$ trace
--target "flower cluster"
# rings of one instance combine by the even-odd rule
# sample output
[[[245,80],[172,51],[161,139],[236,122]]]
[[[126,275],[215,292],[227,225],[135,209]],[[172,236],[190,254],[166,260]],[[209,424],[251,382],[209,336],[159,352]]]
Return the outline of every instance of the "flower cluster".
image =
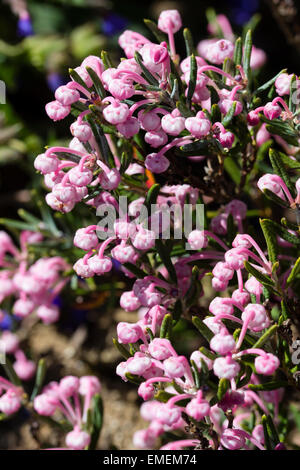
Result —
[[[177,53],[174,36],[182,27],[180,14],[174,9],[161,12],[157,25],[148,22],[159,40],[158,45],[139,33],[127,30],[119,37],[119,44],[126,56],[114,67],[106,53],[88,57],[75,69],[70,71],[71,81],[55,91],[55,100],[45,106],[47,114],[54,121],[76,116],[69,129],[73,137],[68,147],[50,147],[35,159],[34,167],[44,175],[45,186],[50,190],[45,199],[50,207],[63,213],[71,212],[80,201],[96,212],[102,221],[78,228],[74,236],[73,245],[86,253],[73,264],[76,274],[84,279],[108,273],[117,265],[133,287],[121,293],[120,306],[129,313],[138,310],[138,321],[118,323],[115,343],[125,360],[118,365],[117,374],[124,380],[138,384],[138,394],[145,400],[140,413],[151,424],[134,435],[135,447],[152,448],[163,442],[161,449],[283,449],[280,410],[284,387],[295,382],[298,366],[292,363],[290,321],[296,317],[296,297],[299,284],[299,220],[300,188],[298,175],[299,125],[293,91],[300,83],[296,75],[283,72],[259,87],[253,87],[253,77],[266,60],[265,53],[252,45],[251,31],[246,32],[245,39],[235,38],[227,19],[220,14],[209,26],[211,34],[223,36],[202,41],[195,51],[189,30],[183,30],[188,55],[181,61]],[[84,427],[92,391],[100,391],[90,379],[67,377],[58,384],[51,384],[33,401],[36,412],[49,416],[60,410],[73,427],[66,440],[68,447],[82,449],[89,445],[89,435]],[[8,265],[1,278],[3,285],[26,287],[33,297],[34,280],[40,271],[53,283],[57,281],[58,270],[66,268],[60,259],[41,259],[28,269],[23,259],[12,280]],[[263,219],[251,226],[248,217],[273,213],[267,200],[265,211],[258,211],[256,185],[274,203],[290,208],[295,216],[292,220]],[[184,322],[189,322],[200,332],[198,345],[188,355],[176,337],[176,330]],[[274,174],[264,174],[266,166],[260,164],[268,152]],[[197,206],[205,207],[201,228],[197,223]],[[103,217],[106,209],[116,215],[111,225]],[[15,248],[7,241],[7,252],[17,257]],[[79,395],[86,395],[82,415]],[[124,212],[121,195],[130,201]],[[54,279],[48,266],[56,267]],[[188,208],[191,217],[182,219]],[[287,245],[290,249],[289,255],[283,251]],[[156,212],[147,212],[154,204]]]
[[[56,413],[61,413],[73,429],[67,433],[65,440],[67,447],[74,450],[81,450],[89,446],[91,439],[91,429],[87,426],[88,414],[91,410],[93,406],[93,397],[101,392],[101,385],[98,379],[94,376],[83,376],[80,379],[74,376],[66,376],[58,382],[52,382],[45,386],[41,393],[34,398],[33,406],[35,411],[42,416],[49,416],[53,417]]]
[[[63,258],[58,256],[46,258],[41,258],[32,264],[28,250],[28,246],[41,242],[43,238],[41,234],[24,230],[20,233],[20,248],[17,248],[12,239],[6,232],[0,231],[0,264],[1,268],[0,275],[0,303],[12,296],[15,300],[12,309],[13,314],[19,318],[25,318],[34,312],[44,323],[49,324],[57,321],[59,317],[59,309],[53,302],[68,281],[68,278],[63,278],[62,273],[67,270],[68,266],[66,262]]]

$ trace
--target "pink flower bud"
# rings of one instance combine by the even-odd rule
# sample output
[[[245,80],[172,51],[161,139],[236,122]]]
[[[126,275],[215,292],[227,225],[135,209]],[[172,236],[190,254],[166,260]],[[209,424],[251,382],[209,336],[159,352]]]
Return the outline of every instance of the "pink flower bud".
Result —
[[[127,361],[127,371],[132,374],[135,375],[143,375],[151,365],[152,362],[150,358],[140,353],[136,353],[134,357],[129,358]]]
[[[257,48],[253,45],[252,48],[250,60],[250,65],[251,69],[255,70],[263,66],[265,63],[267,59],[266,53],[261,49]]]
[[[186,364],[184,356],[176,356],[178,357],[171,356],[164,361],[163,364],[166,376],[172,378],[179,378],[183,376],[186,372]]]
[[[145,112],[143,110],[138,113],[138,118],[142,128],[147,131],[149,132],[158,130],[160,128],[161,122],[160,118],[157,113],[153,111]]]
[[[63,105],[58,101],[53,101],[46,104],[45,108],[46,112],[49,117],[54,121],[62,120],[63,119],[67,116],[68,116],[71,110],[71,108],[68,104],[67,106]]]
[[[180,67],[183,73],[189,72],[190,71],[191,57],[192,56],[188,56],[180,63]],[[206,64],[205,60],[198,56],[195,56],[198,68],[199,68],[204,65],[206,65]]]
[[[190,117],[185,120],[185,126],[186,128],[194,137],[199,138],[204,137],[209,134],[211,128],[211,124],[209,120],[201,116],[200,113],[197,113],[196,117]]]
[[[222,64],[226,58],[228,58],[232,59],[233,57],[234,49],[234,45],[229,41],[225,39],[221,39],[208,45],[206,51],[206,57],[211,63],[216,64]]]
[[[31,314],[34,310],[35,306],[34,302],[29,299],[19,299],[14,303],[13,308],[13,312],[17,317],[24,318]]]
[[[133,443],[136,448],[141,449],[152,449],[155,443],[155,437],[152,432],[147,429],[142,429],[144,430],[139,430],[134,433],[133,438]]]
[[[209,358],[202,353],[198,350],[196,350],[191,354],[190,359],[192,361],[194,361],[198,369],[201,370],[202,366],[202,360],[206,365],[207,367],[210,371],[213,367],[213,360]]]
[[[15,352],[18,349],[19,345],[19,340],[16,334],[13,333],[8,330],[4,331],[1,336],[1,342],[3,346],[6,353],[11,354]]]
[[[127,82],[121,79],[117,78],[112,80],[111,80],[108,85],[109,92],[117,99],[122,100],[128,99],[132,97],[135,93],[135,89],[132,83],[133,82]]]
[[[153,358],[158,360],[163,361],[171,356],[172,356],[171,348],[171,344],[169,340],[166,339],[154,338],[152,342],[149,345],[149,349],[148,347],[149,352]]]
[[[197,230],[193,230],[189,235],[188,238],[188,242],[192,250],[200,250],[207,247],[208,241],[204,231]]]
[[[60,201],[63,203],[73,202],[76,197],[76,191],[74,186],[68,183],[65,184],[59,183],[53,187],[52,192],[55,197]]]
[[[182,27],[182,23],[180,13],[176,10],[165,10],[160,13],[160,15],[158,21],[158,28],[162,31],[168,34],[169,32],[176,33]]]
[[[259,114],[254,111],[250,111],[247,116],[247,121],[250,126],[256,126],[259,122],[260,120],[258,115]]]
[[[225,259],[229,267],[234,270],[243,269],[244,267],[244,262],[248,259],[248,255],[247,254],[242,252],[240,248],[234,248],[230,250],[228,250],[225,254]]]
[[[58,167],[59,163],[59,161],[56,156],[52,154],[53,155],[40,154],[35,158],[34,165],[35,169],[43,174],[47,174],[56,171]]]
[[[155,237],[156,239],[155,233],[154,231],[145,229],[142,227],[138,227],[138,230],[134,236],[132,243],[135,248],[139,250],[148,250],[154,247],[155,243]]]
[[[120,322],[117,326],[117,330],[118,340],[121,343],[125,344],[134,343],[136,342],[143,337],[143,333],[141,327],[137,324],[132,324],[124,322]]]
[[[280,364],[280,362],[278,358],[272,354],[271,353],[267,353],[263,356],[257,356],[254,363],[256,370],[258,374],[267,375],[267,376],[271,375],[276,371]]]
[[[222,280],[216,277],[213,277],[212,280],[212,285],[213,289],[217,292],[222,292],[226,290],[228,286],[228,281]]]
[[[276,104],[272,104],[272,102],[268,102],[264,107],[264,111],[263,109],[264,114],[268,119],[272,120],[279,117],[282,111],[282,110],[280,106]]]
[[[236,103],[235,111],[234,112],[234,116],[235,116],[241,113],[243,109],[241,102],[225,98],[219,102],[219,107],[221,111],[223,114],[227,114],[231,107],[234,102]]]
[[[13,366],[16,373],[20,379],[26,381],[31,379],[34,375],[36,368],[34,361],[28,360],[24,357],[21,358],[17,359],[18,360],[14,362]]]
[[[15,413],[20,409],[21,405],[21,395],[12,389],[9,389],[7,392],[0,397],[0,411],[8,416]]]
[[[57,407],[58,401],[57,399],[46,393],[42,393],[34,398],[33,406],[34,408],[37,413],[43,416],[52,416],[55,412]]]
[[[230,380],[231,379],[237,376],[240,370],[240,365],[229,356],[226,357],[220,357],[216,359],[215,359],[214,363],[213,368],[215,375],[219,378],[225,378]]]
[[[145,164],[146,168],[152,172],[157,174],[165,172],[169,167],[170,164],[168,159],[165,156],[158,153],[150,153],[152,154],[148,154],[145,160]]]
[[[55,93],[55,97],[58,102],[64,106],[69,106],[71,105],[80,99],[80,93],[75,89],[70,88],[67,86],[63,85],[58,88],[57,88]]]
[[[156,415],[156,419],[168,426],[171,426],[177,422],[178,422],[181,417],[181,410],[178,408],[172,407],[172,408],[167,405],[169,404],[162,404],[158,409]]]
[[[242,314],[242,320],[245,321],[247,317],[252,313],[253,317],[248,326],[253,331],[257,332],[261,331],[269,326],[270,322],[265,309],[263,305],[257,304],[248,304],[245,308]]]
[[[109,191],[113,190],[117,188],[121,180],[121,176],[119,170],[115,168],[111,168],[113,169],[109,169],[109,171],[104,171],[100,174],[99,178],[102,188]]]
[[[73,266],[73,268],[79,277],[86,278],[92,277],[94,276],[94,272],[87,263],[84,262],[83,258],[80,258]]]
[[[245,437],[244,437],[238,433],[238,430],[227,428],[223,433],[221,437],[221,441],[220,441],[223,447],[230,450],[238,450],[244,447],[246,443]]]
[[[234,291],[233,290],[232,297],[233,300],[241,305],[241,307],[245,307],[249,302],[250,301],[250,297],[249,293],[243,290],[244,291],[241,291],[238,289]]]
[[[67,376],[62,379],[61,380],[59,384],[59,392],[65,397],[71,397],[74,393],[78,391],[79,387],[79,381],[78,377],[72,376]]]
[[[101,258],[97,255],[93,255],[95,256],[89,258],[88,261],[88,265],[91,270],[96,274],[101,275],[111,271],[112,267],[112,262],[110,258],[109,257],[105,257]]]
[[[163,116],[161,122],[162,129],[168,134],[173,135],[171,136],[176,136],[182,132],[185,128],[185,118],[180,116],[181,115],[177,116],[176,113],[173,112],[171,113]]]
[[[252,276],[246,281],[245,286],[246,289],[249,293],[259,296],[261,295],[263,291],[263,287],[261,283],[253,276]]]
[[[120,101],[115,100],[113,104],[111,104],[104,108],[103,113],[104,118],[111,124],[115,125],[123,123],[126,121],[129,115],[129,109],[127,104],[119,102]]]
[[[144,401],[149,400],[153,398],[155,393],[155,390],[152,384],[147,384],[146,382],[142,382],[144,383],[141,383],[138,389],[138,395],[143,398]]]
[[[128,139],[132,137],[138,133],[140,128],[140,125],[138,119],[132,116],[128,117],[126,121],[117,125],[117,129],[124,137]]]
[[[54,210],[55,210],[59,211],[63,213],[67,213],[71,211],[74,207],[75,203],[75,201],[64,203],[59,200],[55,197],[53,193],[48,193],[45,198],[46,201],[49,206]]]
[[[220,235],[226,235],[227,233],[227,222],[228,214],[224,213],[222,213],[212,218],[211,223],[211,229],[215,234]]]
[[[271,138],[271,134],[267,131],[265,122],[263,124],[258,131],[256,135],[256,142],[258,147],[262,145]]]
[[[226,303],[226,298],[219,297],[215,297],[211,302],[209,306],[209,310],[212,314],[217,315],[222,314],[220,313],[228,314],[232,315],[234,311],[234,306],[230,303]]]
[[[280,184],[279,184],[277,175],[269,174],[265,174],[265,175],[261,177],[258,181],[257,185],[259,189],[263,192],[266,189],[274,193],[279,197],[283,199],[284,199],[284,195]]]
[[[92,396],[101,392],[101,384],[99,380],[96,376],[92,376],[86,375],[88,376],[82,376],[79,380],[79,392],[82,396],[83,395],[91,394]]]
[[[140,301],[139,300],[135,295],[133,291],[126,291],[128,292],[123,292],[120,298],[120,306],[126,311],[133,311],[138,309],[141,305]]]
[[[250,249],[252,245],[248,237],[242,234],[237,234],[232,243],[232,245],[235,249],[236,248],[240,247]]]
[[[147,131],[144,137],[145,142],[149,144],[151,147],[155,148],[160,147],[166,144],[168,140],[167,134],[163,131],[161,130],[158,130],[154,131]]]
[[[234,350],[236,345],[235,341],[232,335],[229,334],[226,329],[223,328],[220,333],[215,335],[211,340],[210,342],[210,346],[212,350],[222,355],[225,355]]]
[[[75,137],[81,142],[86,142],[93,136],[92,131],[89,125],[90,124],[84,123],[85,122],[80,123],[77,121],[73,122],[70,127],[71,134]]]
[[[51,324],[56,322],[59,318],[60,313],[58,307],[54,305],[49,306],[45,305],[40,305],[36,311],[37,316],[41,319],[44,324]]]
[[[259,424],[255,426],[252,432],[252,436],[259,442],[263,445],[264,445],[264,434],[263,425],[261,424]]]
[[[216,334],[220,332],[222,327],[222,323],[214,317],[212,316],[210,317],[206,317],[203,321],[214,334]]]
[[[221,132],[221,133],[217,135],[217,138],[220,142],[223,147],[231,149],[230,148],[232,147],[234,140],[235,137],[234,134],[228,131],[226,132]]]
[[[290,93],[290,86],[291,80],[293,75],[291,74],[283,73],[279,75],[275,81],[275,83],[276,93],[280,96],[289,95]]]
[[[205,416],[209,416],[210,410],[210,406],[208,401],[202,398],[202,393],[201,391],[197,393],[197,397],[192,399],[188,404],[186,407],[186,412],[193,418],[198,421],[199,421],[205,417]]]
[[[218,262],[215,266],[212,272],[214,276],[218,278],[223,281],[227,281],[231,280],[234,274],[234,272],[227,264],[227,263],[222,262]]]
[[[120,244],[122,245],[118,245],[112,249],[111,253],[113,258],[115,259],[119,262],[123,264],[128,262],[135,263],[138,257],[138,256],[133,247],[129,245],[124,245]]]
[[[66,446],[73,450],[82,450],[88,446],[90,442],[91,439],[89,434],[88,433],[84,431],[80,431],[79,429],[74,429],[73,431],[69,432],[66,436]]]
[[[87,232],[85,228],[77,229],[73,242],[75,246],[82,249],[86,251],[88,251],[96,247],[97,246],[99,241],[97,236],[95,232],[93,231]]]
[[[151,71],[149,72],[155,73],[162,74],[163,64],[169,62],[169,56],[168,51],[166,45],[159,45],[152,43],[146,43],[139,51],[143,59],[144,65]]]

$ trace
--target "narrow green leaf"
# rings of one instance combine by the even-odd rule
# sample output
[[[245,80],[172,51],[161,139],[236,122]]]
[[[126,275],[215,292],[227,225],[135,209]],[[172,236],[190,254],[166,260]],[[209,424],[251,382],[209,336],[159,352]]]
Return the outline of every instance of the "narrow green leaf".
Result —
[[[196,87],[197,75],[197,63],[194,54],[192,54],[190,58],[190,73],[188,90],[187,95],[187,99],[190,104],[191,104],[192,98]]]
[[[147,80],[149,84],[156,86],[159,86],[159,82],[145,66],[143,62],[142,57],[137,50],[134,55],[134,57],[136,61],[141,68],[146,80]]]
[[[219,401],[221,401],[227,391],[230,387],[230,382],[229,380],[225,378],[221,378],[219,381],[218,389],[217,393],[217,397]]]
[[[283,69],[275,76],[271,79],[266,82],[258,88],[253,92],[253,97],[265,91],[273,85],[278,77],[282,74],[287,72],[287,69]]]
[[[172,282],[177,283],[177,277],[175,269],[171,259],[169,251],[164,243],[160,239],[156,239],[155,246],[158,253],[161,259],[169,274],[170,278]]]
[[[250,64],[252,48],[252,33],[250,29],[247,32],[245,39],[244,47],[243,62],[243,68],[248,81],[250,81],[251,77],[251,69]]]
[[[295,196],[294,192],[294,188],[295,186],[291,181],[287,171],[282,161],[280,153],[275,150],[276,149],[270,148],[269,152],[269,156],[274,172],[281,177],[287,186],[293,196]]]
[[[266,332],[262,334],[262,335],[253,346],[253,348],[261,348],[270,338],[274,336],[277,331],[278,327],[278,325],[272,325]]]
[[[101,53],[101,59],[105,68],[105,69],[112,68],[113,66],[113,64],[107,52],[107,51],[102,50]]]
[[[200,332],[205,339],[209,342],[211,342],[210,341],[214,335],[213,333],[201,319],[195,316],[192,319],[192,321],[194,325]]]
[[[163,42],[167,42],[167,35],[165,34],[160,30],[158,28],[156,23],[149,19],[144,19],[143,21],[148,28],[153,34],[159,43]]]
[[[160,338],[163,338],[170,339],[172,333],[173,319],[172,315],[169,313],[165,315],[160,329]]]
[[[93,82],[93,84],[95,88],[96,93],[100,96],[101,99],[104,99],[106,96],[107,95],[103,85],[100,78],[98,76],[96,72],[90,67],[86,67],[86,69],[89,75]]]
[[[261,420],[262,420],[263,429],[264,433],[264,444],[266,448],[266,450],[273,450],[270,439],[267,426],[267,419],[266,415],[263,415]]]
[[[255,391],[269,391],[278,389],[282,387],[287,387],[288,383],[289,382],[281,381],[274,381],[270,382],[262,384],[249,384],[248,387],[250,390]]]
[[[246,260],[244,264],[246,269],[246,270],[256,278],[260,283],[264,285],[268,288],[273,288],[274,290],[274,284],[272,280],[267,276],[259,271],[255,268],[247,261]]]
[[[231,104],[230,108],[222,120],[222,123],[224,127],[227,127],[231,122],[234,116],[235,111],[237,102],[235,101],[233,101],[232,106]]]
[[[287,286],[291,284],[296,278],[300,271],[300,256],[296,261],[287,280],[286,282]]]
[[[160,190],[160,185],[158,184],[153,184],[147,193],[144,204],[147,209],[148,212],[151,213],[151,205],[155,205],[157,200],[158,195]]]
[[[127,349],[114,338],[113,339],[113,343],[116,348],[120,353],[126,360],[131,357],[131,355]]]
[[[4,369],[8,378],[14,385],[18,386],[22,386],[21,380],[20,380],[13,367],[8,357],[6,355],[5,362],[6,360],[5,364],[1,364]]]
[[[91,441],[89,445],[89,450],[95,450],[99,439],[103,423],[103,402],[101,397],[99,394],[95,394],[93,398],[92,403],[92,414],[91,418],[92,424]]]
[[[191,56],[194,52],[194,45],[192,35],[189,29],[188,28],[184,28],[183,33],[186,49],[186,55],[187,57]]]
[[[260,222],[261,227],[263,231],[265,239],[267,244],[268,254],[269,259],[272,264],[276,262],[277,261],[278,249],[277,243],[276,234],[270,225],[268,219],[261,219]]]
[[[41,358],[38,363],[37,371],[36,374],[35,383],[31,396],[30,400],[33,401],[35,397],[40,391],[42,387],[44,380],[46,372],[46,362],[44,358]]]
[[[241,65],[242,61],[242,53],[243,55],[242,47],[243,47],[242,43],[242,39],[240,36],[236,41],[235,43],[234,56],[233,58],[235,65]]]
[[[84,88],[88,91],[90,91],[89,87],[88,87],[84,81],[80,76],[75,70],[70,68],[69,70],[69,74],[73,80]]]

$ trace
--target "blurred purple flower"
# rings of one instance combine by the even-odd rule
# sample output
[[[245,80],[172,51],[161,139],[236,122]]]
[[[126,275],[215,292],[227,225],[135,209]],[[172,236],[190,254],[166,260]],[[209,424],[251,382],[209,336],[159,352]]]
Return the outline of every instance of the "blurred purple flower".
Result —
[[[62,75],[56,72],[52,72],[47,75],[47,84],[51,91],[55,92],[58,87],[67,83],[68,80]]]
[[[119,33],[124,30],[127,26],[128,22],[127,19],[124,18],[114,13],[110,13],[105,17],[103,18],[102,25],[102,30],[105,35],[110,36],[114,36],[114,35]]]
[[[18,21],[17,30],[19,36],[24,37],[30,36],[35,34],[34,33],[33,28],[30,16],[29,15],[25,15],[27,16],[20,17]]]

